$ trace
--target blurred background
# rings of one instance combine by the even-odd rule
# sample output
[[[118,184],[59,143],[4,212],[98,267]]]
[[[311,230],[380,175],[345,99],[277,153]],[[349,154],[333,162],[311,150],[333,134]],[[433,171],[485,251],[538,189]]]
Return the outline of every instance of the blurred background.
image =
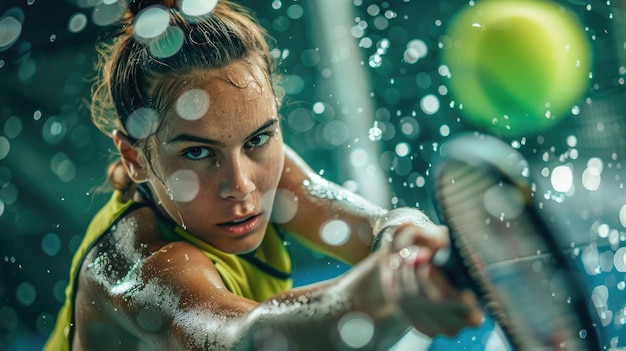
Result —
[[[571,101],[566,112],[547,127],[529,129],[522,134],[471,122],[450,88],[450,70],[441,53],[453,46],[446,30],[458,14],[482,1],[356,0],[265,0],[239,2],[250,7],[272,38],[273,55],[280,61],[285,99],[282,110],[285,141],[300,153],[321,175],[358,192],[385,207],[417,206],[436,219],[428,195],[430,158],[446,140],[466,131],[484,131],[500,138],[527,157],[535,184],[535,199],[546,215],[565,227],[563,241],[570,246],[593,294],[597,317],[606,333],[605,346],[624,349],[626,345],[623,327],[626,322],[626,248],[626,199],[622,169],[626,153],[626,100],[624,82],[626,71],[626,3],[622,1],[590,0],[554,0],[578,18],[577,28],[589,43],[590,62],[581,94]],[[109,34],[121,8],[117,0],[1,0],[0,13],[0,350],[39,350],[51,330],[63,298],[71,258],[93,213],[108,199],[104,170],[115,157],[112,142],[91,124],[87,107],[95,59],[95,43]],[[305,250],[295,244],[298,285],[340,274],[347,268],[340,263]],[[455,339],[440,338],[425,348],[486,350],[486,340],[471,331]],[[570,83],[566,79],[558,83],[564,88]]]

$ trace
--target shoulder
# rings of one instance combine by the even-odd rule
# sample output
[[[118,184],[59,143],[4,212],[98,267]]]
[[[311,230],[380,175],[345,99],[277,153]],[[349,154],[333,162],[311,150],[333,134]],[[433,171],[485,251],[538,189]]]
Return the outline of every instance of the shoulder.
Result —
[[[178,269],[183,269],[185,265],[192,263],[197,267],[210,271],[214,270],[213,262],[199,249],[185,242],[179,241],[172,242],[164,240],[161,236],[159,218],[150,207],[142,207],[126,214],[117,220],[99,239],[86,254],[78,277],[81,287],[109,291],[119,285],[121,281],[137,278],[147,279],[161,275],[168,275],[169,279],[182,276],[178,273],[171,275]]]
[[[210,302],[216,306],[225,304],[233,299],[228,293],[212,261],[200,250],[185,242],[169,242],[161,240],[158,231],[158,217],[148,208],[141,208],[124,216],[102,236],[87,254],[79,275],[75,303],[77,334],[81,340],[88,343],[90,331],[106,323],[131,339],[137,335],[155,345],[184,345],[189,336],[186,329],[181,329],[176,318],[187,318],[181,307],[202,306],[202,302]]]

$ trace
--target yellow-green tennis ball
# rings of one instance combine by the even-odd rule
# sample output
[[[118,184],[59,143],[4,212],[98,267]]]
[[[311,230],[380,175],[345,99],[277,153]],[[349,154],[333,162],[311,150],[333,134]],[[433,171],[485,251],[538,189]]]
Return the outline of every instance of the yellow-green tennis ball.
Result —
[[[465,8],[452,18],[446,34],[442,39],[442,59],[450,73],[448,87],[465,120],[485,129],[504,135],[521,135],[545,130],[561,118],[570,114],[572,107],[578,103],[588,88],[591,63],[591,48],[585,31],[575,15],[569,10],[548,0],[515,0],[484,0]]]

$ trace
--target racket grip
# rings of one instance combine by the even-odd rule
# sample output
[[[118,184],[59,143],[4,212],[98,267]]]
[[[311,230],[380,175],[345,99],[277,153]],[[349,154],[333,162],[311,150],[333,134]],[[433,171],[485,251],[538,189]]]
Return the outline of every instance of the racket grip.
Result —
[[[433,262],[437,268],[439,268],[453,286],[460,290],[470,289],[475,291],[475,285],[469,274],[468,270],[458,250],[454,247],[441,249],[436,252],[433,258]]]

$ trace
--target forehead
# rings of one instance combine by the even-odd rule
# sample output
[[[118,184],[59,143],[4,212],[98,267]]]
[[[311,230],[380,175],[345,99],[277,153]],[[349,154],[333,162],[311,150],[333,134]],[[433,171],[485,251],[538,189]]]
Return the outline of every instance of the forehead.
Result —
[[[229,104],[230,101],[234,100],[263,102],[264,98],[273,97],[271,86],[268,77],[255,66],[250,66],[243,63],[236,63],[218,71],[208,73],[205,75],[199,75],[198,81],[195,85],[203,89],[212,99],[212,106],[217,106],[223,104]]]
[[[256,128],[268,119],[277,116],[277,108],[269,77],[266,72],[257,65],[242,61],[230,65],[220,70],[208,71],[198,71],[179,82],[179,86],[171,90],[173,100],[165,121],[166,125],[165,132],[169,134],[183,130],[187,132],[193,131],[198,132],[203,129],[214,127],[225,128],[230,127],[244,129]]]
[[[218,70],[208,71],[196,71],[181,82],[179,86],[171,90],[173,94],[173,99],[170,110],[169,117],[188,121],[207,118],[214,119],[220,115],[245,112],[266,114],[270,111],[276,112],[276,103],[269,77],[265,71],[256,64],[245,61],[241,61]]]

